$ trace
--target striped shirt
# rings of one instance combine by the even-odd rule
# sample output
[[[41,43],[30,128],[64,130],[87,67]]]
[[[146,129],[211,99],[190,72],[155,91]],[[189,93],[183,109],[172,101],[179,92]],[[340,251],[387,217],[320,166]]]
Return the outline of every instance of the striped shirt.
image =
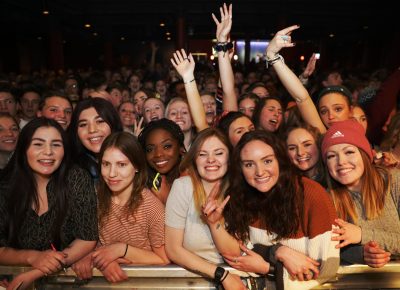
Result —
[[[164,222],[165,216],[163,204],[146,188],[142,193],[143,198],[142,202],[137,209],[134,215],[127,215],[128,207],[118,205],[112,202],[109,214],[105,219],[102,225],[99,229],[100,241],[102,245],[108,245],[119,242],[126,243],[131,246],[146,250],[152,250],[152,248],[159,248],[165,244],[164,236]]]

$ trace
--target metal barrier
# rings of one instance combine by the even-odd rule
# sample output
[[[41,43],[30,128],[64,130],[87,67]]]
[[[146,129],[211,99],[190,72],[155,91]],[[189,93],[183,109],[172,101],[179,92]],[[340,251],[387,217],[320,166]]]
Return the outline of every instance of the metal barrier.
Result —
[[[86,281],[79,280],[71,269],[68,269],[66,273],[61,272],[57,275],[48,276],[44,279],[44,283],[37,289],[75,289],[96,289],[100,290],[113,289],[215,289],[215,285],[211,281],[184,269],[176,265],[168,265],[166,266],[124,266],[123,269],[126,272],[129,279],[122,282],[113,284],[106,281],[102,276],[101,272],[95,269],[93,272],[93,279]],[[328,282],[313,289],[400,289],[400,262],[392,262],[379,269],[371,268],[365,265],[359,265],[341,266],[335,278]],[[0,275],[16,275],[30,269],[29,267],[20,267],[0,266]],[[227,266],[225,268],[234,273],[239,273],[234,269]]]

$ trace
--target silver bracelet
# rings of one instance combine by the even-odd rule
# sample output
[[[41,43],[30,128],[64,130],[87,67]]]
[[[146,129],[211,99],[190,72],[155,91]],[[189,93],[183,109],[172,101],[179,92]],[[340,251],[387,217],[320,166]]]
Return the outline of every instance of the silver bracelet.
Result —
[[[184,83],[184,84],[188,84],[195,81],[195,78],[192,79],[192,80],[185,82]]]
[[[277,55],[273,58],[272,59],[266,58],[266,67],[268,70],[268,67],[273,65],[279,61],[282,61],[284,64],[284,57],[279,54],[275,54]]]

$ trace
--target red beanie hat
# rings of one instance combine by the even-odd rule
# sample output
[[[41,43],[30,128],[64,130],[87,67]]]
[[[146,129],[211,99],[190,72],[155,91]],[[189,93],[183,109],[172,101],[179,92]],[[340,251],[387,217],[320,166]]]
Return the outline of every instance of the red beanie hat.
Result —
[[[349,120],[336,122],[329,128],[324,137],[322,142],[321,149],[323,158],[325,161],[326,154],[330,146],[344,143],[353,145],[364,151],[369,157],[372,163],[373,159],[373,155],[371,147],[369,142],[365,135],[365,132],[362,126],[356,120],[350,119]]]

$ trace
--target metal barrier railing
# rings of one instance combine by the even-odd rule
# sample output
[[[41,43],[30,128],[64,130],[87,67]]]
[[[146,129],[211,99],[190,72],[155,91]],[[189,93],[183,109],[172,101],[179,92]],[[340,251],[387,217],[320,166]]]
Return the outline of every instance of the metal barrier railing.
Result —
[[[184,269],[176,265],[168,265],[166,266],[124,266],[123,269],[129,278],[128,280],[118,283],[110,283],[105,280],[100,271],[94,269],[93,274],[93,279],[86,281],[79,280],[71,269],[68,269],[66,273],[62,272],[56,275],[49,276],[45,278],[37,289],[41,289],[45,290],[50,289],[95,289],[101,290],[112,289],[215,289],[215,285],[211,281]],[[378,269],[371,268],[365,265],[359,265],[341,266],[338,271],[336,277],[314,289],[400,289],[400,262],[392,262]],[[29,267],[20,267],[0,266],[0,275],[16,275],[30,269]],[[234,269],[227,266],[225,268],[235,273],[239,273]]]

